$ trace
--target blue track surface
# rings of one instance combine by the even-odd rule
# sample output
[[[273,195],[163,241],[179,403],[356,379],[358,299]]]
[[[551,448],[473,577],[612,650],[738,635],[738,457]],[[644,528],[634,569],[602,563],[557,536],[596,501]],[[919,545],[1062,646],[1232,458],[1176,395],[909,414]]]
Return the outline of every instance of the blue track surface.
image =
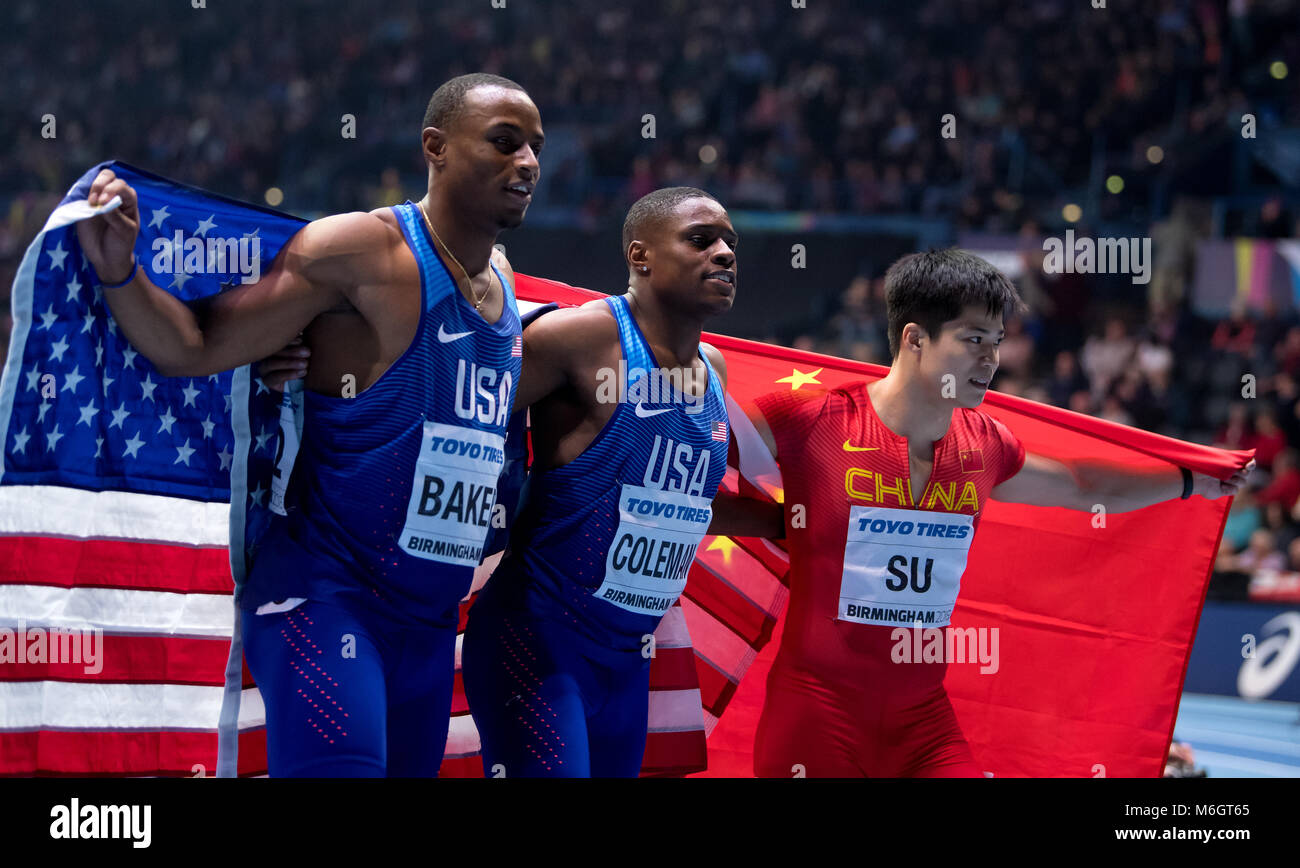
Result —
[[[1300,777],[1300,703],[1252,701],[1224,696],[1184,693],[1175,728],[1174,740],[1189,743],[1194,750],[1196,766],[1206,768],[1210,777]]]

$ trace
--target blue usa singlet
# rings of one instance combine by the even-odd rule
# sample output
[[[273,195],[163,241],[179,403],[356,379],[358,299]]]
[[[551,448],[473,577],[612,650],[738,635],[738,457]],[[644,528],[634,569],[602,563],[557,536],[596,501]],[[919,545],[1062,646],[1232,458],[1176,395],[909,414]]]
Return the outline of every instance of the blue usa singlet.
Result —
[[[521,370],[521,325],[513,290],[497,270],[504,290],[504,308],[498,321],[489,325],[465,299],[435,251],[417,205],[408,202],[392,209],[419,266],[422,297],[420,321],[410,346],[372,386],[350,399],[304,392],[303,437],[286,498],[288,515],[278,519],[259,548],[241,606],[250,610],[270,601],[295,597],[354,605],[403,621],[455,627],[458,601],[468,592],[491,522],[498,477],[504,463],[504,439]]]
[[[661,371],[623,296],[605,299],[617,322],[626,374],[626,393],[599,434],[579,457],[564,466],[532,474],[507,552],[487,589],[504,607],[519,608],[577,630],[605,649],[640,652],[644,635],[654,631],[662,617],[684,590],[695,552],[711,521],[711,502],[724,475],[727,455],[727,418],[724,391],[705,353],[699,352],[708,373],[707,393],[693,400],[675,389],[650,387],[650,380]]]

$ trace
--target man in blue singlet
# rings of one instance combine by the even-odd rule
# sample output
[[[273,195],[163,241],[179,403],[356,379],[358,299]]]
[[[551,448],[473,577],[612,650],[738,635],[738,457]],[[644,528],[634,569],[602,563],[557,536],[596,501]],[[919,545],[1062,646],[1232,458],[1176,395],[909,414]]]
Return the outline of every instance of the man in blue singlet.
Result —
[[[531,407],[534,465],[505,556],[470,611],[462,657],[464,687],[481,739],[485,771],[510,776],[637,776],[647,734],[649,656],[644,642],[681,593],[696,550],[711,522],[711,503],[726,469],[727,435],[724,362],[718,350],[699,342],[704,321],[731,308],[735,294],[737,236],[723,207],[704,191],[682,187],[653,191],[633,205],[624,224],[623,246],[630,277],[627,294],[545,314],[524,331],[524,368],[516,408]]]
[[[418,203],[327,217],[308,224],[287,243],[262,280],[192,308],[152,284],[132,259],[140,219],[133,189],[106,169],[92,184],[88,204],[101,207],[120,195],[122,206],[78,226],[81,244],[105,287],[105,297],[125,336],[167,376],[199,376],[268,357],[300,334],[313,359],[305,380],[303,441],[285,503],[290,507],[265,536],[241,599],[245,653],[266,705],[269,769],[272,776],[436,776],[444,750],[451,702],[458,601],[468,592],[489,528],[508,421],[520,375],[521,331],[510,266],[493,245],[500,230],[520,226],[539,175],[538,155],[544,138],[537,108],[519,84],[479,73],[450,80],[433,94],[424,119],[421,144],[429,168],[427,196]],[[344,384],[356,384],[355,397],[343,397]]]

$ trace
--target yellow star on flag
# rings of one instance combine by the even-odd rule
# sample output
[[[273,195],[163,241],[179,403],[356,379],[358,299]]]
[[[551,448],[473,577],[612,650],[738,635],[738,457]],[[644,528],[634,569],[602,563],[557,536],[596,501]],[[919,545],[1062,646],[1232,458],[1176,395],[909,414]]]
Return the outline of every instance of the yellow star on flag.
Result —
[[[724,536],[717,536],[706,550],[718,550],[722,551],[725,564],[729,567],[731,566],[732,553],[738,546],[731,538]]]
[[[823,368],[819,368],[809,373],[800,372],[797,368],[793,368],[790,376],[778,379],[774,382],[781,383],[791,383],[791,390],[798,390],[801,386],[809,384],[822,384],[816,378],[822,372]]]

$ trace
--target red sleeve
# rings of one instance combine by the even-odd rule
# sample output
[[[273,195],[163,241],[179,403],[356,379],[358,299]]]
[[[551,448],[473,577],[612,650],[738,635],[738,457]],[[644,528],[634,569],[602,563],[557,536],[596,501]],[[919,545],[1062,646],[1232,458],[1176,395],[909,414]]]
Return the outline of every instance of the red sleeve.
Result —
[[[1022,469],[1025,461],[1026,451],[1023,444],[1015,434],[1001,422],[990,417],[993,425],[993,433],[1001,448],[1002,461],[996,485],[1000,484],[1013,477]]]
[[[755,403],[764,416],[776,442],[779,462],[783,459],[793,458],[800,454],[809,434],[825,408],[829,393],[824,390],[803,391],[785,390],[757,396]]]

